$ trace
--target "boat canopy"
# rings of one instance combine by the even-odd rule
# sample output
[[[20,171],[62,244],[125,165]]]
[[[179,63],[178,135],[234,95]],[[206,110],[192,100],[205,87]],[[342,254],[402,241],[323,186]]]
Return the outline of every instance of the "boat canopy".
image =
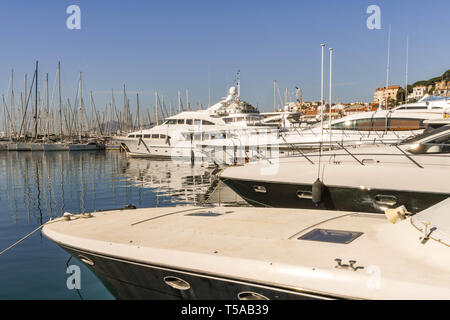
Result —
[[[418,213],[411,218],[412,224],[417,228],[423,232],[427,224],[429,223],[427,230],[427,235],[431,238],[443,243],[446,245],[450,245],[450,197],[433,206]]]
[[[439,101],[445,101],[450,98],[443,96],[438,96],[430,95],[426,94],[425,96],[418,100],[418,102],[422,102]]]

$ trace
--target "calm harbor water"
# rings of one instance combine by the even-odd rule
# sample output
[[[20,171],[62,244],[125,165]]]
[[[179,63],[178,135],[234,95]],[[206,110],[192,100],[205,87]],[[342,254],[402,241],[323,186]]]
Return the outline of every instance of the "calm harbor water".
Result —
[[[195,203],[198,196],[206,191],[211,181],[211,170],[203,166],[142,159],[128,159],[124,154],[117,151],[100,152],[0,152],[0,252],[51,218],[60,216],[64,212],[76,213],[124,207],[129,204],[142,207],[168,206],[183,203]],[[114,299],[97,278],[79,260],[71,259],[69,265],[79,265],[81,271],[81,287],[79,291],[69,290],[66,283],[69,276],[66,263],[71,256],[48,239],[39,231],[0,256],[0,299]]]

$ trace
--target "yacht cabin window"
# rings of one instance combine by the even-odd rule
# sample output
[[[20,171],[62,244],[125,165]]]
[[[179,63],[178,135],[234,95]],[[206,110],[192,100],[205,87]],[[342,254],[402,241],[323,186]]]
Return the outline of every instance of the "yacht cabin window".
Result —
[[[419,119],[397,119],[391,118],[390,121],[390,130],[400,131],[415,130],[423,129],[424,128],[423,123],[423,121]]]
[[[128,137],[131,138],[135,138],[135,135],[133,134],[129,134]]]
[[[177,124],[184,124],[184,119],[178,119],[177,122]]]
[[[170,119],[166,121],[165,124],[177,124],[177,120],[175,119]]]
[[[210,121],[206,120],[202,120],[202,125],[214,125],[214,123]]]
[[[158,139],[159,138],[159,134],[152,134],[152,139]]]
[[[143,138],[151,138],[151,135],[149,134],[144,134]]]
[[[368,119],[348,120],[336,123],[332,125],[332,129],[341,130],[347,130],[370,131],[385,131],[386,129],[396,131],[415,130],[424,129],[423,120],[419,119],[410,119],[394,118],[390,118],[388,123],[386,118],[366,118]],[[386,127],[387,123],[389,127]]]
[[[186,119],[186,125],[192,125],[193,124],[193,120],[191,119]]]

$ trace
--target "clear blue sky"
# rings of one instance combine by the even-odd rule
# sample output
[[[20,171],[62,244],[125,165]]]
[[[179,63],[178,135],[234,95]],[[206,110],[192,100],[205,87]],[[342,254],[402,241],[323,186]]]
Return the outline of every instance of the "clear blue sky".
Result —
[[[101,110],[110,100],[109,91],[114,88],[118,105],[122,106],[121,87],[125,83],[134,109],[136,92],[141,92],[142,107],[153,107],[155,89],[176,105],[177,91],[189,88],[191,104],[202,101],[203,105],[208,105],[208,87],[211,91],[211,102],[217,101],[234,82],[237,69],[241,70],[241,97],[264,110],[271,110],[273,103],[273,80],[277,80],[282,93],[287,86],[292,94],[295,86],[302,87],[305,100],[318,100],[320,96],[320,43],[333,48],[333,101],[372,101],[374,88],[385,85],[386,75],[388,25],[392,25],[390,84],[405,84],[406,37],[409,37],[409,83],[438,76],[450,67],[450,0],[418,1],[330,1],[261,1],[196,1],[152,1],[136,0],[128,1],[2,0],[0,4],[0,39],[1,43],[0,76],[0,93],[7,93],[10,71],[14,67],[16,95],[23,87],[23,75],[27,72],[31,80],[35,60],[40,64],[40,80],[48,72],[53,87],[58,59],[62,64],[63,96],[75,98],[78,73],[83,71],[85,102],[92,90],[97,107]],[[66,9],[71,3],[81,7],[81,30],[67,30],[66,25]],[[367,7],[373,3],[381,7],[381,30],[370,30],[366,27]],[[328,49],[326,56],[325,83],[328,83]],[[328,84],[324,92],[328,95]]]

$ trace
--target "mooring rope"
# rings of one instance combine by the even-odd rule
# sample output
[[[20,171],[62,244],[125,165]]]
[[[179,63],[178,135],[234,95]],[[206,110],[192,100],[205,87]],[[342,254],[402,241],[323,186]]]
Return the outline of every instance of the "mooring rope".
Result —
[[[34,229],[34,230],[25,236],[8,247],[2,251],[1,250],[0,255],[6,252],[14,247],[32,235],[37,231],[44,227],[46,225],[50,223],[55,221],[51,220],[47,222]]]
[[[50,220],[34,229],[34,230],[11,245],[0,252],[0,255],[8,251],[26,239],[45,226],[52,223],[62,221],[59,219],[55,219],[51,218]],[[76,214],[78,215],[71,214],[67,215],[67,213],[66,212],[63,216],[64,218],[64,215],[68,216],[72,219],[87,218],[92,217],[92,215],[82,214]]]

